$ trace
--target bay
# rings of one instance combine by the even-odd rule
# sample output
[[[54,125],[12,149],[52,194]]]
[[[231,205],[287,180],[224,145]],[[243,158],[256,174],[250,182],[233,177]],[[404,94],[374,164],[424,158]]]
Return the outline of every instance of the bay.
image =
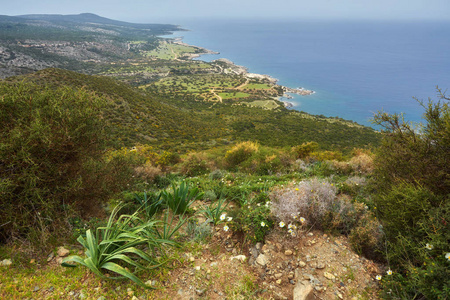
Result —
[[[392,113],[404,113],[406,120],[420,122],[423,110],[413,97],[425,100],[429,97],[436,99],[436,85],[445,90],[450,87],[450,22],[427,22],[335,21],[312,21],[269,19],[262,20],[250,19],[197,19],[195,20],[181,20],[179,25],[189,31],[176,32],[173,36],[183,37],[183,42],[220,52],[220,55],[204,55],[198,59],[209,61],[220,58],[227,58],[239,65],[245,66],[253,73],[267,74],[279,80],[279,84],[294,88],[299,86],[317,92],[310,96],[302,96],[294,95],[294,99],[288,100],[294,104],[294,109],[314,114],[347,119],[371,126],[370,120],[375,112],[382,110]]]

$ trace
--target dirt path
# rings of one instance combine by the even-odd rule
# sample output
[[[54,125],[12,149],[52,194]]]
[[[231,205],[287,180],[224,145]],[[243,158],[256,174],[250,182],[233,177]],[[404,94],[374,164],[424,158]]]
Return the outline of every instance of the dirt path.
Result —
[[[221,104],[223,101],[222,97],[215,92],[214,88],[213,87],[210,91],[219,101]]]

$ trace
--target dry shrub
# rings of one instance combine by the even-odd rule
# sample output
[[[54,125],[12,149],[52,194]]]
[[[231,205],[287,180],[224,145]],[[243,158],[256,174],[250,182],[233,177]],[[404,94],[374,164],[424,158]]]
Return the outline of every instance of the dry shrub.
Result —
[[[373,156],[370,152],[364,152],[361,150],[354,150],[354,156],[348,161],[343,161],[335,160],[329,161],[334,169],[341,173],[348,174],[355,173],[360,174],[364,174],[366,175],[372,173],[373,169],[374,169]]]
[[[351,198],[345,195],[341,195],[337,196],[337,188],[329,182],[317,179],[301,181],[299,184],[276,190],[272,192],[271,197],[273,202],[272,207],[272,212],[278,219],[288,223],[295,221],[294,216],[304,217],[309,225],[321,229],[334,231],[336,230],[342,233],[348,234],[366,212],[365,204],[351,202]]]
[[[160,167],[156,166],[155,166],[150,162],[146,162],[144,165],[136,167],[134,170],[137,176],[149,181],[153,181],[157,176],[160,176],[162,172]]]
[[[206,154],[202,152],[197,153],[189,153],[183,160],[181,164],[181,173],[182,173],[188,176],[195,176],[203,174],[209,173],[213,167],[211,162],[209,162]]]
[[[368,258],[373,259],[379,259],[381,255],[380,251],[382,248],[383,233],[381,225],[377,219],[370,213],[366,213],[362,215],[358,222],[349,235],[349,239],[353,249]]]
[[[333,211],[338,212],[340,209],[335,201],[337,192],[336,187],[328,182],[314,178],[314,179],[302,181],[298,185],[276,190],[270,195],[273,202],[272,209],[273,214],[279,219],[285,222],[294,222],[293,214],[298,214],[302,217],[306,218],[311,225],[315,224],[319,227],[328,212]]]
[[[374,169],[373,157],[370,155],[366,153],[360,153],[350,159],[349,163],[352,169],[356,172],[360,174],[367,174],[371,173]]]
[[[347,185],[352,186],[362,186],[366,185],[366,178],[364,177],[357,176],[353,176],[348,178],[347,179],[345,182]]]

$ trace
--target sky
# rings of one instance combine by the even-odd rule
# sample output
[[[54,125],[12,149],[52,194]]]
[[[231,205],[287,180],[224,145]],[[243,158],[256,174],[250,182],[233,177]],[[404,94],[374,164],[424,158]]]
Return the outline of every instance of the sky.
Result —
[[[362,19],[379,20],[443,20],[450,21],[450,0],[269,0],[130,0],[126,1],[122,0],[18,0],[11,1],[0,0],[0,15],[45,14],[75,14],[88,12],[93,13],[109,18],[123,21],[145,23],[163,22],[177,24],[183,20],[202,17],[223,18],[280,18],[304,20],[318,19],[323,20],[358,20]]]

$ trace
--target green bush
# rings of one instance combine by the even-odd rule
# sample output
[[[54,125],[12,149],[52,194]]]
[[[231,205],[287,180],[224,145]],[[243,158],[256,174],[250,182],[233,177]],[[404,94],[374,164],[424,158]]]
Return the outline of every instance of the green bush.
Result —
[[[226,164],[228,168],[234,168],[236,167],[249,158],[255,153],[259,151],[259,146],[255,143],[251,142],[247,141],[249,142],[242,142],[238,144],[230,150],[226,152],[224,159]]]
[[[46,235],[56,229],[67,228],[61,225],[62,220],[70,213],[69,207],[87,214],[92,214],[110,193],[118,190],[128,180],[117,182],[117,178],[127,168],[120,162],[115,160],[107,162],[101,159],[104,146],[104,141],[107,136],[101,114],[101,108],[107,105],[106,100],[88,92],[66,88],[52,88],[23,82],[19,83],[5,83],[0,83],[0,166],[0,225],[0,239],[4,240],[12,236],[25,237],[34,231],[43,233],[39,245],[45,244]]]
[[[450,163],[450,109],[448,103],[450,99],[440,93],[440,100],[434,103],[430,100],[427,105],[420,103],[425,109],[425,125],[416,128],[404,121],[402,116],[380,113],[375,116],[375,122],[386,129],[385,136],[375,159],[375,176],[378,193],[374,199],[374,204],[384,228],[387,243],[386,258],[395,271],[395,276],[385,278],[382,293],[388,298],[425,299],[446,299],[450,296],[449,271],[449,259],[444,256],[449,252],[450,230]]]
[[[233,226],[233,230],[244,233],[246,238],[252,242],[260,242],[264,241],[266,234],[273,228],[274,222],[271,216],[269,207],[264,204],[258,204],[254,203],[251,205],[245,206],[240,209],[237,214],[234,218]]]

